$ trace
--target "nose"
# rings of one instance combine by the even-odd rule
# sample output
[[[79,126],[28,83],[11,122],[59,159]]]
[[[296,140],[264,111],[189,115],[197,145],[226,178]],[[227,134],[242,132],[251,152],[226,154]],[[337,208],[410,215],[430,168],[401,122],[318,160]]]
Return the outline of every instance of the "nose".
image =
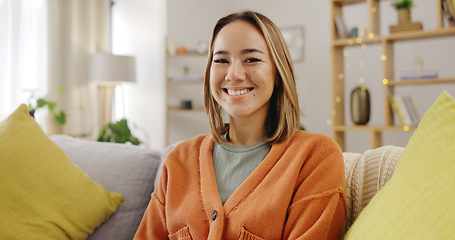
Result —
[[[241,62],[239,61],[235,61],[229,66],[225,79],[227,81],[241,81],[245,80],[246,77],[244,68]]]

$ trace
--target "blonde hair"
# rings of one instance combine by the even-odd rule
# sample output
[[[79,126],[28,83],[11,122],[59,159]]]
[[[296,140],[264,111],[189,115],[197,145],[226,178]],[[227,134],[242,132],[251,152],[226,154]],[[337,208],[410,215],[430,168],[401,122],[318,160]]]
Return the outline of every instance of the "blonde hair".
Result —
[[[232,22],[241,20],[251,23],[261,31],[268,47],[277,70],[276,76],[277,76],[275,87],[272,95],[270,99],[270,108],[265,122],[266,142],[279,142],[288,138],[299,128],[300,122],[300,118],[299,107],[292,62],[284,39],[280,31],[273,22],[262,14],[250,11],[231,14],[219,19],[215,26],[212,34],[208,58],[204,81],[204,98],[205,108],[207,113],[212,134],[217,143],[227,142],[222,136],[229,130],[229,124],[224,123],[221,113],[221,108],[213,97],[210,88],[210,71],[213,59],[213,47],[214,41],[222,28]]]

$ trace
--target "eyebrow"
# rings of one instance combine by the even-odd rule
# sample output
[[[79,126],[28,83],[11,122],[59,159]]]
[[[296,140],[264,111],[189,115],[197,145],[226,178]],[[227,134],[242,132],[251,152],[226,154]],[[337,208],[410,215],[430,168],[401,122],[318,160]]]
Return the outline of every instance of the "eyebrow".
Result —
[[[250,53],[254,53],[254,52],[258,53],[265,54],[264,52],[258,49],[252,48],[247,48],[249,49],[244,49],[240,52],[243,54]],[[215,51],[214,55],[229,55],[229,52],[224,50],[221,50],[216,52]]]

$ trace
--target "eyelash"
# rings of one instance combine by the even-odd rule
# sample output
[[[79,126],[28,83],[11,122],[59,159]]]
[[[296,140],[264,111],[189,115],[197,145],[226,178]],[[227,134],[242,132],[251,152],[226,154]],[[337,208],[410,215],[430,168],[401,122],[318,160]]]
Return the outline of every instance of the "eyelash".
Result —
[[[249,63],[260,62],[261,60],[262,59],[254,58],[249,58],[244,62]],[[224,59],[216,59],[212,62],[219,63],[228,63],[228,61]]]
[[[219,63],[227,63],[227,61],[223,59],[217,59],[212,62]]]
[[[248,58],[246,62],[260,62],[261,60],[257,58],[249,58],[249,60]]]

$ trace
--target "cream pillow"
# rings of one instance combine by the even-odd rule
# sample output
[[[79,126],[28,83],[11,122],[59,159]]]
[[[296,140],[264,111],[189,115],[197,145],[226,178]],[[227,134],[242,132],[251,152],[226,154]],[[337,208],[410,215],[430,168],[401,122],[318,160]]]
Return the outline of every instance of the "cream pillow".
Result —
[[[455,235],[455,206],[452,201],[455,197],[455,101],[448,92],[444,91],[424,115],[417,129],[406,146],[395,171],[391,179],[373,198],[354,223],[345,236],[345,240],[358,239],[401,239],[453,239]]]
[[[26,106],[22,105],[0,124],[0,233],[1,239],[85,239],[98,226],[113,214],[124,199],[122,194],[107,192],[102,186],[94,182],[76,166],[70,162],[64,152],[47,137],[29,114]]]

